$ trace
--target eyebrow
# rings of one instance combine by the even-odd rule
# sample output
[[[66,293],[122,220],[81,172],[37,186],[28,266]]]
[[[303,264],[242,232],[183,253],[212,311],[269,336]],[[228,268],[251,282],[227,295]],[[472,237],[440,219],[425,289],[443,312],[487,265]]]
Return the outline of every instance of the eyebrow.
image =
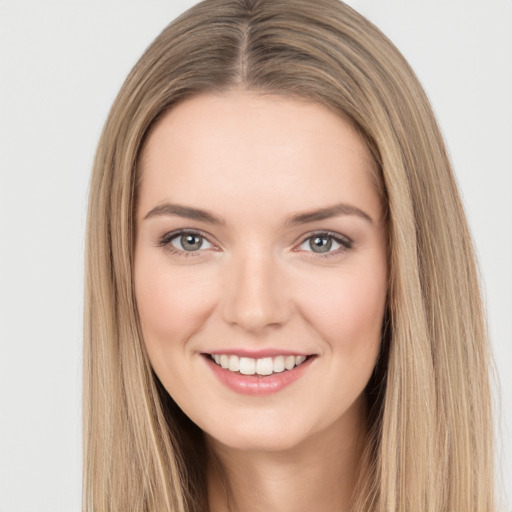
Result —
[[[298,214],[293,216],[285,222],[285,225],[295,226],[323,220],[334,217],[345,215],[354,215],[359,217],[372,224],[374,223],[372,218],[364,211],[354,206],[342,203],[308,212]]]
[[[154,207],[145,215],[144,220],[158,216],[176,216],[194,220],[196,220],[215,225],[224,225],[225,221],[209,212],[205,210],[190,207],[176,204],[167,203]]]
[[[342,203],[308,212],[294,215],[285,221],[285,226],[295,226],[323,220],[334,217],[345,215],[354,215],[359,217],[372,224],[373,220],[366,212],[354,206]],[[172,203],[165,203],[155,207],[145,215],[144,220],[159,216],[176,216],[199,221],[215,225],[225,225],[226,223],[223,219],[205,210]]]

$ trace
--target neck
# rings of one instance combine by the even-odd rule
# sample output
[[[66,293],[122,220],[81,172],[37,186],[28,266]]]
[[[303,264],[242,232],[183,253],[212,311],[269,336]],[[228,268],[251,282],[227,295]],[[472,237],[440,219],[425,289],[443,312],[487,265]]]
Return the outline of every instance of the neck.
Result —
[[[310,512],[317,509],[326,512],[341,512],[348,511],[353,494],[365,436],[364,408],[362,402],[354,405],[352,411],[327,428],[310,436],[298,445],[285,451],[241,450],[223,445],[212,439],[208,439],[212,455],[208,469],[208,496],[210,512],[232,512],[242,510],[246,512]]]

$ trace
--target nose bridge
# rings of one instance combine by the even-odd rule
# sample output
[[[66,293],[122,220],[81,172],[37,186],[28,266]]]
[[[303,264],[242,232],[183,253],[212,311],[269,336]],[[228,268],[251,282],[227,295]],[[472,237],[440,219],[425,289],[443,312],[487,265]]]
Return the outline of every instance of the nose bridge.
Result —
[[[233,255],[225,284],[224,311],[224,318],[228,323],[237,325],[248,331],[259,331],[268,326],[277,326],[284,323],[288,318],[290,310],[290,302],[287,296],[283,273],[271,250],[256,250]]]

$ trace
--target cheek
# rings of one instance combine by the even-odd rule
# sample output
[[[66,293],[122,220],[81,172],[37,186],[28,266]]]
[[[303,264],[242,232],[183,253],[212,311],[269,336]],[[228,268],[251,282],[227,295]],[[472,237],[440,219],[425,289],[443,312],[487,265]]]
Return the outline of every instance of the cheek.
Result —
[[[316,282],[309,285],[309,293],[302,294],[301,307],[302,314],[321,336],[327,352],[339,357],[339,361],[349,370],[353,367],[373,367],[380,345],[381,331],[386,301],[387,283],[385,270],[368,272],[351,269],[336,276],[332,276],[323,283]],[[323,293],[317,293],[320,288]]]
[[[205,283],[211,284],[211,278],[207,278],[199,272],[191,272],[185,265],[182,269],[170,268],[163,258],[150,258],[141,256],[135,263],[135,291],[140,319],[146,345],[161,343],[167,344],[171,341],[178,343],[186,341],[194,331],[198,329],[208,316],[212,302],[209,287],[205,287]]]

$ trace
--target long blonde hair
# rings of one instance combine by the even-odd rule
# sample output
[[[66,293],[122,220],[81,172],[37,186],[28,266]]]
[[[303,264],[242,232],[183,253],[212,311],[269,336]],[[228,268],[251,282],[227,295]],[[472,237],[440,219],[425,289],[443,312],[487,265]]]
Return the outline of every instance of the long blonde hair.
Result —
[[[453,512],[489,512],[494,510],[493,439],[489,377],[490,354],[471,238],[442,138],[427,98],[409,65],[389,40],[370,22],[338,0],[205,0],[184,13],[157,37],[129,74],[109,114],[97,152],[91,184],[87,233],[84,360],[84,511],[157,511],[178,512],[204,511],[206,496],[201,433],[175,406],[153,374],[145,352],[133,292],[134,211],[136,204],[138,159],[146,136],[160,115],[184,99],[203,92],[241,88],[257,92],[297,96],[319,102],[351,121],[365,139],[380,170],[378,185],[388,210],[390,280],[388,304],[380,358],[366,390],[369,406],[369,432],[353,511],[398,512],[444,511]]]

